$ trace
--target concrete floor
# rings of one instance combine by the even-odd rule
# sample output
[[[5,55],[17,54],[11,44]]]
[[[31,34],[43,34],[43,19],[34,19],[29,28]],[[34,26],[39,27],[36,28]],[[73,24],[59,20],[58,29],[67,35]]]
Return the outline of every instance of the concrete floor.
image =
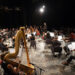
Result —
[[[36,67],[37,66],[43,69],[44,70],[46,71],[42,71],[41,74],[42,75],[75,75],[75,68],[72,68],[72,65],[74,64],[69,65],[71,66],[66,66],[64,70],[62,70],[64,66],[60,63],[65,60],[67,59],[65,59],[64,50],[62,56],[60,58],[56,57],[53,57],[51,52],[50,48],[46,48],[45,50],[45,46],[44,39],[43,41],[40,37],[37,41],[36,39],[37,49],[36,50],[33,48],[30,49],[29,46],[30,43],[27,43],[29,50],[29,52],[30,62],[35,64],[35,66],[37,75],[40,75],[40,71],[39,68]],[[26,56],[25,51],[23,48],[22,57],[21,55],[22,64],[26,64],[27,60],[26,62]]]

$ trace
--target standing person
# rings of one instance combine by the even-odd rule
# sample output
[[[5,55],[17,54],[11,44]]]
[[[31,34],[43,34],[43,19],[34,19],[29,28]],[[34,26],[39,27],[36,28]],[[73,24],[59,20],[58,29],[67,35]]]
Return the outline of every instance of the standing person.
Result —
[[[39,27],[40,35],[43,35],[43,27],[40,25]]]
[[[51,37],[49,33],[47,33],[46,38],[46,44],[51,44],[52,42],[51,41]]]
[[[31,25],[30,27],[31,33],[34,32],[34,29]]]
[[[36,49],[36,44],[35,37],[32,33],[31,35],[32,35],[30,38],[30,48],[33,47]]]
[[[46,34],[47,30],[47,25],[45,21],[44,24],[43,30]]]

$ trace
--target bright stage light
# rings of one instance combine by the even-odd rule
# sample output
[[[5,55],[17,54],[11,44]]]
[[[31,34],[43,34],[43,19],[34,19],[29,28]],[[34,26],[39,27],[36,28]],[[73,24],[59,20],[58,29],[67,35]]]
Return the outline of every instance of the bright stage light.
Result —
[[[42,8],[45,8],[45,6],[44,4]]]
[[[45,5],[43,5],[39,10],[40,13],[44,13],[45,9]]]
[[[42,8],[40,8],[40,12],[43,13],[44,11],[44,9]]]

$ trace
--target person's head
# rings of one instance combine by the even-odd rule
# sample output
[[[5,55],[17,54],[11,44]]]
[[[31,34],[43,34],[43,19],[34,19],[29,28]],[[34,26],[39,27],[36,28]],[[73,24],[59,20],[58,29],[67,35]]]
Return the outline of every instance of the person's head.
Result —
[[[47,32],[47,36],[50,36],[49,32],[48,34]]]
[[[46,22],[44,22],[44,26],[46,26]]]

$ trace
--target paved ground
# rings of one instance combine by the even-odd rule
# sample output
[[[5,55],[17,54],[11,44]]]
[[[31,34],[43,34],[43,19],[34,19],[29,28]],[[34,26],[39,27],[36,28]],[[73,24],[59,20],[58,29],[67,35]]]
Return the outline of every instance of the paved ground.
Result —
[[[36,66],[37,66],[43,69],[44,70],[46,71],[42,71],[41,74],[42,75],[75,75],[75,68],[72,67],[73,64],[72,64],[69,66],[65,67],[65,68],[62,72],[62,68],[64,68],[64,66],[60,63],[65,60],[64,51],[63,54],[61,57],[62,58],[57,57],[53,57],[50,49],[48,48],[45,49],[45,44],[43,40],[39,39],[37,41],[36,39],[37,45],[37,49],[36,50],[32,48],[30,49],[29,50],[29,55],[31,63],[34,63],[35,64],[35,68],[36,68],[37,75],[40,75],[40,71]],[[23,49],[22,58],[21,56],[22,64],[26,64],[26,57],[25,52]],[[29,43],[27,44],[28,46],[29,49]]]

